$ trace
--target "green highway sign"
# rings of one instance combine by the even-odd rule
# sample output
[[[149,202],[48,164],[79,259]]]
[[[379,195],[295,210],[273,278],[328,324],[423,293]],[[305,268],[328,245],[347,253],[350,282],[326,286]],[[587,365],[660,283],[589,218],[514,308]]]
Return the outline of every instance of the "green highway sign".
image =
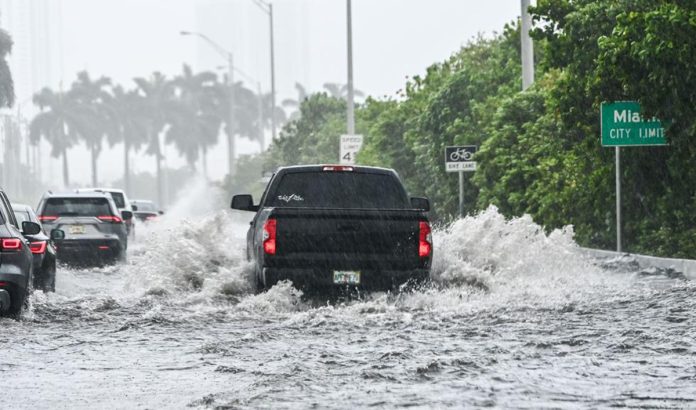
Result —
[[[643,118],[640,114],[640,103],[633,101],[622,101],[624,102],[604,103],[601,104],[601,138],[602,146],[614,147],[625,146],[666,145],[665,132],[661,122],[655,118],[647,119]]]

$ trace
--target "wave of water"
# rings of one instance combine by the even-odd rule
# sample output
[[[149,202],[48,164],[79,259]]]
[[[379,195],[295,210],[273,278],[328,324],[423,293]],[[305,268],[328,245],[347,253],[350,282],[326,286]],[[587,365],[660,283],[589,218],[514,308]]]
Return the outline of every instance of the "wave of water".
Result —
[[[279,313],[309,309],[313,305],[304,302],[301,294],[288,283],[280,284],[264,294],[255,296],[251,266],[245,259],[245,238],[251,214],[217,209],[224,196],[216,187],[198,181],[185,191],[191,193],[173,206],[169,212],[156,223],[138,225],[137,240],[130,248],[128,264],[95,270],[60,269],[57,295],[34,294],[33,301],[37,306],[81,304],[100,306],[101,300],[115,300],[117,306],[134,305],[146,299],[154,303],[206,307],[240,312]],[[403,295],[365,294],[363,299],[347,304],[357,309],[390,310],[433,309],[459,311],[511,304],[562,305],[620,290],[626,286],[627,280],[607,272],[587,258],[573,240],[571,227],[547,233],[528,216],[506,220],[493,206],[479,214],[460,219],[434,233],[434,257],[432,275],[434,285]]]

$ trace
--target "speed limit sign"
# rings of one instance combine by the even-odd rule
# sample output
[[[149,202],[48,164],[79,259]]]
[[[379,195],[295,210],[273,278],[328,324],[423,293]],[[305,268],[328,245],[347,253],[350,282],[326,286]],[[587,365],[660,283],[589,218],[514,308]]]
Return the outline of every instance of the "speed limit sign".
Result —
[[[340,141],[340,164],[347,164],[351,165],[355,164],[357,154],[361,148],[363,143],[363,135],[342,135]]]

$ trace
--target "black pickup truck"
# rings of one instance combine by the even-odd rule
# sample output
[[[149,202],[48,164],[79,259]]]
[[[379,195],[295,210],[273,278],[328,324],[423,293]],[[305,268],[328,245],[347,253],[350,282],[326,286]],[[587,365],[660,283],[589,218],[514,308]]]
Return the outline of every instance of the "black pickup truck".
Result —
[[[428,280],[433,250],[431,231],[427,216],[429,201],[424,198],[410,198],[394,170],[371,167],[335,165],[311,165],[279,168],[269,182],[259,204],[255,206],[251,195],[234,195],[231,205],[233,209],[256,212],[247,235],[247,259],[254,262],[257,284],[260,289],[268,288],[281,280],[290,280],[297,288],[318,290],[348,286],[371,290],[388,290],[410,281],[419,282]]]

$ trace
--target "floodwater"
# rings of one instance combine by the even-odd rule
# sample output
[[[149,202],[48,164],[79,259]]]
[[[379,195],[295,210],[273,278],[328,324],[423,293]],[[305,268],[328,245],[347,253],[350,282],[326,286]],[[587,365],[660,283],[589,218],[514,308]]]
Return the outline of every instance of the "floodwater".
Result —
[[[241,215],[222,210],[186,217],[170,215],[148,230],[141,226],[127,265],[101,269],[60,271],[55,295],[35,292],[21,320],[0,319],[0,368],[3,408],[24,409],[49,408],[337,408],[414,406],[423,408],[464,407],[543,408],[696,408],[696,285],[679,273],[640,268],[626,259],[603,265],[583,256],[568,229],[547,235],[527,217],[506,221],[493,208],[477,216],[463,219],[435,233],[434,286],[402,295],[372,294],[361,299],[333,302],[306,299],[288,284],[281,284],[262,294],[252,294],[248,265],[242,260],[246,223]]]

